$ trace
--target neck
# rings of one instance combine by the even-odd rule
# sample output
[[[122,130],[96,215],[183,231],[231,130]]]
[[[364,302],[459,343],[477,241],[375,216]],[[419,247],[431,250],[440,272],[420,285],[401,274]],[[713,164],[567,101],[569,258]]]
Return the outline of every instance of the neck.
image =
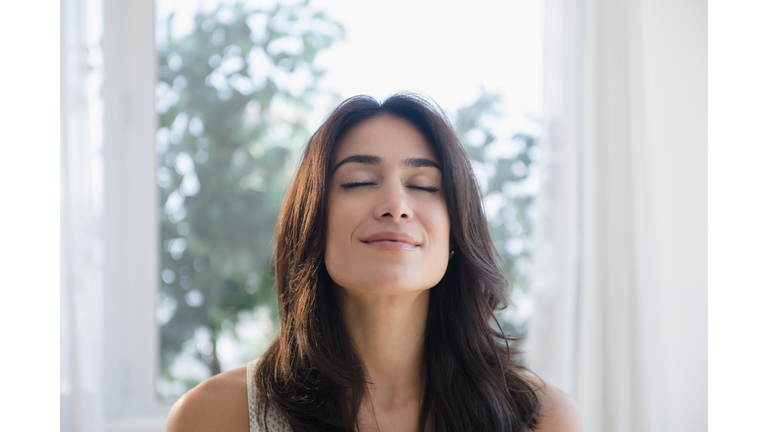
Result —
[[[385,404],[395,405],[420,398],[422,378],[422,358],[429,300],[429,290],[399,295],[381,295],[349,290],[337,287],[336,291],[339,305],[345,324],[354,345],[365,367],[367,377],[377,400]]]

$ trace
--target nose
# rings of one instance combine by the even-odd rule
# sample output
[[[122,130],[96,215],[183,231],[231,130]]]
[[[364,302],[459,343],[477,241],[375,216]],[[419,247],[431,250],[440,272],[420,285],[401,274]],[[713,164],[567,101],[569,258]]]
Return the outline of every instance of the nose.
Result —
[[[408,198],[407,192],[404,186],[399,182],[392,182],[381,189],[379,200],[374,211],[374,215],[377,219],[382,220],[390,219],[395,222],[406,221],[411,220],[413,216],[413,210]]]

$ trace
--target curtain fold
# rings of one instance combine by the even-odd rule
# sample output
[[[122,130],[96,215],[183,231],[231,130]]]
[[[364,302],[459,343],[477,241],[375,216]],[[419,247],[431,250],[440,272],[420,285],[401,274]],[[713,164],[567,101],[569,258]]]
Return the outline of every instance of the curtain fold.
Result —
[[[693,1],[605,0],[547,0],[545,22],[544,132],[542,138],[542,187],[538,203],[534,286],[535,308],[529,335],[529,365],[543,378],[573,395],[580,407],[587,432],[706,431],[706,95],[706,3]]]
[[[92,102],[98,95],[98,71],[89,60],[93,53],[89,48],[88,30],[94,24],[89,18],[89,3],[85,0],[62,0],[61,5],[61,50],[60,89],[61,119],[61,228],[60,257],[61,262],[60,429],[64,431],[99,431],[103,430],[102,385],[102,329],[103,295],[100,220],[101,211],[99,162],[98,107]]]

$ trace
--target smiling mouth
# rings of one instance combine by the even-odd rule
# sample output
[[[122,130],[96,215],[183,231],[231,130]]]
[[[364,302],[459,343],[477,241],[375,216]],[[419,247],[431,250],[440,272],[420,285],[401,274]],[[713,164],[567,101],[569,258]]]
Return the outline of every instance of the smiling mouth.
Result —
[[[421,246],[419,243],[414,237],[404,232],[387,230],[389,231],[380,231],[360,239],[364,243],[370,246],[381,250],[402,251],[414,250]]]
[[[377,249],[386,250],[400,251],[415,250],[420,246],[404,241],[392,240],[377,240],[375,241],[362,241],[367,245],[368,245]]]

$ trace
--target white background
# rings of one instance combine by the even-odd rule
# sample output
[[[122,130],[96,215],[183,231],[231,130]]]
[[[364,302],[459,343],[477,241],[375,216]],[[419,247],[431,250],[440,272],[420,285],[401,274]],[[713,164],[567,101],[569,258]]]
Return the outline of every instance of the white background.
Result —
[[[58,55],[59,1],[8,2],[2,10],[7,22],[0,28],[0,44],[4,57],[0,80],[4,84],[0,112],[3,140],[0,146],[0,179],[2,246],[0,250],[0,273],[3,277],[0,307],[0,327],[5,329],[0,369],[4,371],[4,396],[0,410],[0,428],[7,430],[55,430],[58,423],[57,361],[59,313],[58,298],[59,175],[58,162]],[[709,236],[710,338],[709,414],[711,430],[754,430],[754,424],[764,423],[763,410],[756,406],[765,395],[764,331],[768,324],[764,308],[768,302],[764,273],[768,235],[765,229],[766,212],[765,191],[768,181],[768,171],[764,168],[768,155],[768,132],[764,126],[768,113],[768,90],[765,85],[768,68],[764,54],[768,31],[764,24],[768,11],[763,3],[714,1],[709,3],[710,30],[709,129]]]

